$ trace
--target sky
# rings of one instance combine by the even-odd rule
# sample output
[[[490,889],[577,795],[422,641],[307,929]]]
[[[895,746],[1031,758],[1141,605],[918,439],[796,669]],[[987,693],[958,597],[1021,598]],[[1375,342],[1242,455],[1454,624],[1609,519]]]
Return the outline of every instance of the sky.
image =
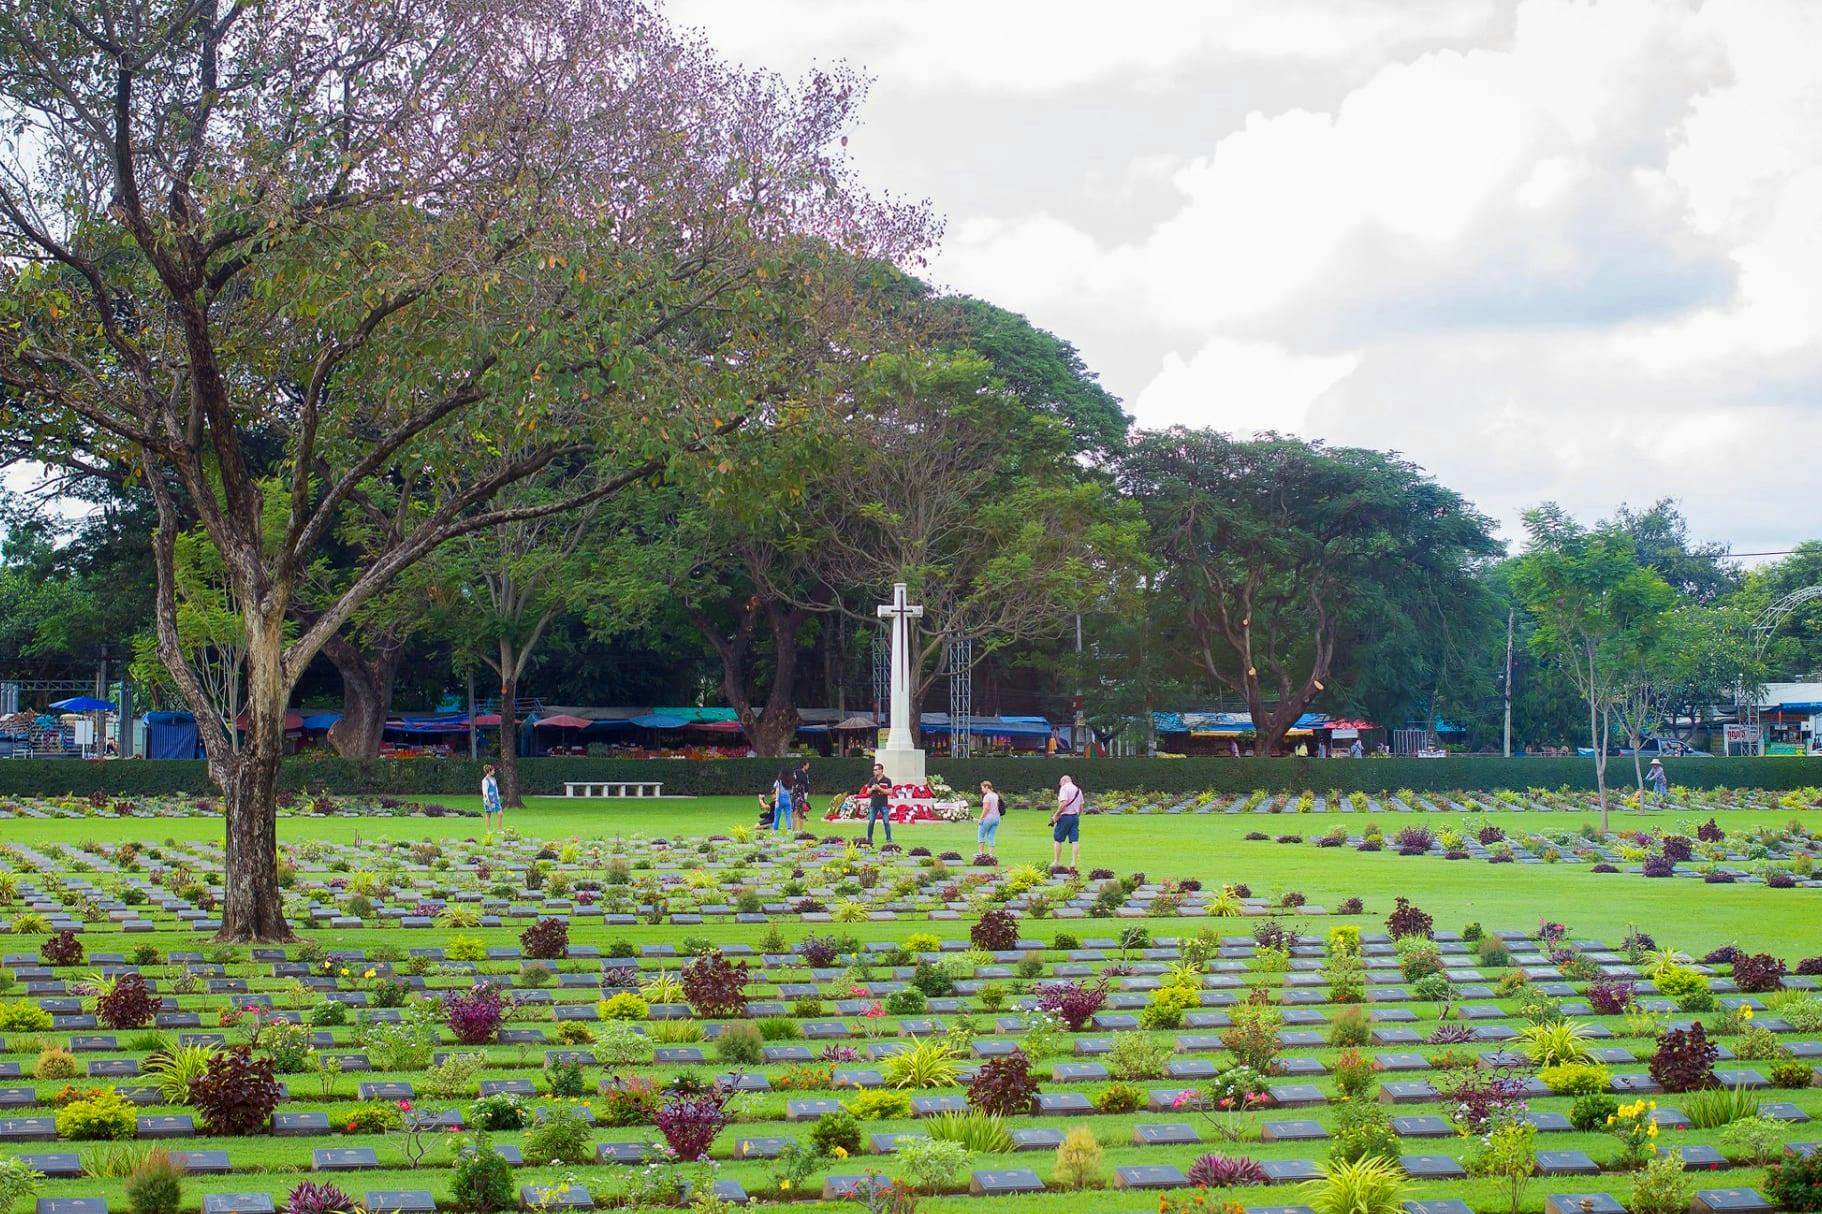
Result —
[[[1680,500],[1695,536],[1747,552],[1782,549],[1822,533],[1815,506],[1822,470],[1822,75],[1822,1],[1796,0],[1126,0],[669,0],[667,11],[737,62],[790,75],[840,59],[874,80],[849,150],[872,187],[930,201],[947,226],[930,274],[938,286],[987,298],[1074,342],[1142,427],[1184,424],[1247,434],[1268,429],[1403,452],[1474,502],[1514,538],[1524,508],[1554,499],[1587,521],[1667,496]]]

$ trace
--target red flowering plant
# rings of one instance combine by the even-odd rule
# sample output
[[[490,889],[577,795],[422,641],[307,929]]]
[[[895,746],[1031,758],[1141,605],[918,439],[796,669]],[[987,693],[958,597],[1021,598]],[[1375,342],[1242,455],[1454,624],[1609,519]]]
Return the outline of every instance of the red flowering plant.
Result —
[[[1238,1065],[1221,1072],[1206,1088],[1184,1090],[1173,1100],[1172,1107],[1197,1112],[1220,1137],[1228,1141],[1239,1141],[1250,1135],[1251,1115],[1271,1104],[1266,1077],[1251,1067]]]

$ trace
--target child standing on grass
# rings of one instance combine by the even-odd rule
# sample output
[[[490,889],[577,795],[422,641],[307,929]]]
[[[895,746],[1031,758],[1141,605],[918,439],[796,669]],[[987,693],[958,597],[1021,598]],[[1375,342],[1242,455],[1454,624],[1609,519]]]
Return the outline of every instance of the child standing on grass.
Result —
[[[484,766],[481,784],[481,797],[483,804],[485,829],[490,832],[497,828],[503,829],[504,819],[503,804],[493,764]]]

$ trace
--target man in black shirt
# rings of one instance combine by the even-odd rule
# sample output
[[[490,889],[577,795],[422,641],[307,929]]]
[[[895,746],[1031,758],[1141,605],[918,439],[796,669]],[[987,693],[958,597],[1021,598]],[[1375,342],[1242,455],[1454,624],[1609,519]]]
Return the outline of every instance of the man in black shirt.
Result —
[[[867,789],[869,800],[868,829],[867,838],[870,846],[873,841],[875,820],[884,822],[885,842],[890,843],[892,839],[889,811],[889,802],[892,786],[881,764],[875,764]]]

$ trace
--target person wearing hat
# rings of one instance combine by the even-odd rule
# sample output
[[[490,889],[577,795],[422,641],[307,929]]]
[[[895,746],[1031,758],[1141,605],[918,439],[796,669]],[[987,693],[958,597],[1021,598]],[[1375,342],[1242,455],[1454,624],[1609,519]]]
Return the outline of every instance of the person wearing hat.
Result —
[[[1660,759],[1654,758],[1650,764],[1646,776],[1646,780],[1651,790],[1656,803],[1661,806],[1667,803],[1667,775]]]

